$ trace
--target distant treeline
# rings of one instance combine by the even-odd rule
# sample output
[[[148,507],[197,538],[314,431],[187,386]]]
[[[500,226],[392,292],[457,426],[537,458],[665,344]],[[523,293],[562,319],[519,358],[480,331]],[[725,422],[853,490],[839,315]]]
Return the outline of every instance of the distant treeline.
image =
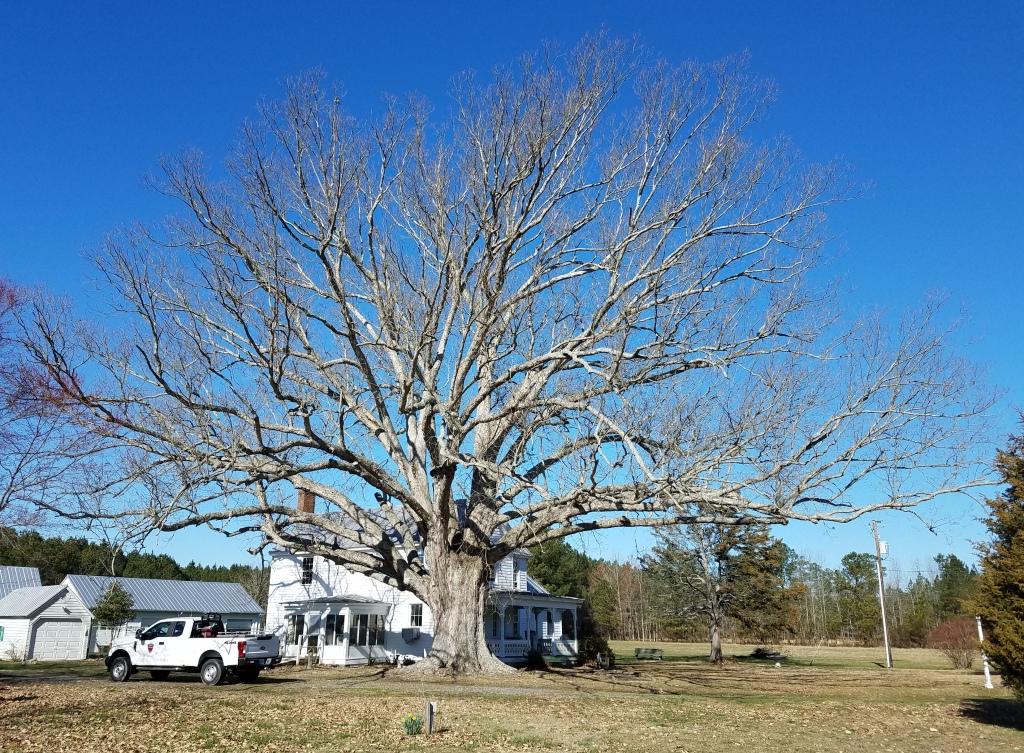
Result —
[[[134,551],[127,551],[85,538],[45,537],[34,531],[19,532],[8,528],[0,528],[0,564],[38,568],[43,585],[59,584],[67,574],[100,575],[125,577],[222,582],[236,582],[242,584],[261,605],[265,606],[269,581],[269,569],[239,564],[210,566],[192,562],[182,565],[168,555]]]
[[[770,557],[762,547],[755,562],[744,563],[742,552],[725,563],[722,588],[736,588],[730,579],[756,579],[758,593],[730,604],[723,626],[723,638],[736,642],[769,643],[833,643],[878,645],[882,639],[874,557],[866,553],[848,553],[837,568],[824,567],[799,556],[782,542],[774,538]],[[664,566],[665,550],[656,548],[639,562],[620,563],[594,559],[559,541],[536,548],[530,566],[531,575],[556,593],[584,598],[597,631],[610,639],[708,641],[708,628],[705,607],[674,571]],[[978,573],[954,555],[938,555],[927,571],[902,572],[891,562],[886,566],[888,627],[895,646],[924,646],[930,631],[939,624],[962,613],[964,605],[977,588]]]

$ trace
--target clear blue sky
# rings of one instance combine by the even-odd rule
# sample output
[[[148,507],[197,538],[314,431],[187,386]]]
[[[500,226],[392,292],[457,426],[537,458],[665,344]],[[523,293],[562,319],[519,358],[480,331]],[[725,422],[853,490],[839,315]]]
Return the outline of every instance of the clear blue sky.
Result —
[[[865,196],[832,213],[834,274],[845,282],[849,307],[913,307],[929,292],[942,291],[968,316],[959,342],[1006,393],[996,418],[998,439],[1014,427],[1014,411],[1024,403],[1022,232],[1013,229],[1024,207],[1024,4],[1017,2],[960,3],[544,2],[507,2],[306,3],[173,3],[161,10],[149,3],[4,3],[0,9],[0,273],[24,284],[41,284],[84,301],[95,292],[85,254],[119,223],[157,218],[171,208],[141,184],[161,155],[194,146],[219,160],[260,97],[276,95],[281,79],[317,66],[345,86],[351,107],[364,111],[377,107],[380,93],[416,91],[439,99],[452,75],[465,67],[485,71],[550,38],[570,42],[602,25],[620,36],[638,34],[649,47],[671,59],[710,59],[747,50],[755,72],[775,79],[781,94],[768,126],[789,136],[812,161],[842,157],[871,188]],[[882,522],[895,556],[907,568],[945,550],[969,557],[982,532],[974,506],[946,504],[924,514],[942,524],[936,537],[909,516],[888,517]],[[871,545],[866,523],[842,528],[796,527],[780,532],[798,550],[832,565],[848,550]],[[196,532],[150,542],[181,559],[224,562],[243,558],[242,547],[210,533]],[[647,537],[629,532],[581,542],[593,553],[624,558],[647,545]]]

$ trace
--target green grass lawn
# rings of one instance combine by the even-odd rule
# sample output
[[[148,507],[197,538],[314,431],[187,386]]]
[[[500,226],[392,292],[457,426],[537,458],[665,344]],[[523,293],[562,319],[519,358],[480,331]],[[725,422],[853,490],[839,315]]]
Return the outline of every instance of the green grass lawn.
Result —
[[[275,668],[257,685],[231,684],[209,689],[189,674],[156,683],[143,674],[122,685],[95,676],[95,664],[76,672],[69,665],[49,665],[78,678],[65,682],[9,674],[11,665],[0,665],[0,751],[148,752],[329,751],[567,751],[577,753],[605,751],[709,753],[739,749],[747,753],[846,753],[1024,751],[1024,712],[1003,688],[985,692],[976,674],[945,669],[941,657],[918,651],[899,658],[894,672],[878,668],[869,649],[787,649],[791,657],[783,666],[735,660],[717,668],[699,660],[704,648],[698,644],[659,644],[670,658],[661,662],[625,663],[610,672],[581,669],[518,673],[509,677],[465,678],[458,681],[426,680],[379,668]],[[421,712],[427,699],[439,702],[439,734],[407,738],[400,725],[403,714]],[[729,655],[748,654],[752,647],[729,646]],[[616,653],[632,655],[633,644],[619,643]]]

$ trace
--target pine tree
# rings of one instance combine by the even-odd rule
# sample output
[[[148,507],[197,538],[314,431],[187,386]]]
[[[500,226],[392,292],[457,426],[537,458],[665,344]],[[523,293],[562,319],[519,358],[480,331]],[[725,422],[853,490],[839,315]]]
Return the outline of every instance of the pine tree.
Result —
[[[785,586],[785,572],[790,556],[788,548],[780,541],[771,537],[768,527],[756,525],[739,526],[697,524],[663,528],[656,532],[658,543],[643,561],[648,574],[659,593],[659,604],[664,617],[679,624],[698,616],[706,625],[710,642],[709,661],[723,661],[722,645],[723,633],[727,619],[734,619],[749,633],[762,642],[789,630],[790,607]]]
[[[105,627],[116,628],[126,624],[134,615],[134,601],[132,596],[115,580],[97,604],[93,611],[93,615],[97,622]]]
[[[997,497],[987,500],[988,514],[986,523],[993,540],[981,546],[982,572],[975,602],[976,613],[981,616],[986,636],[984,651],[1001,672],[1003,682],[1024,699],[1024,562],[1024,436],[1011,437],[1009,448],[997,454],[996,466],[1007,488]]]

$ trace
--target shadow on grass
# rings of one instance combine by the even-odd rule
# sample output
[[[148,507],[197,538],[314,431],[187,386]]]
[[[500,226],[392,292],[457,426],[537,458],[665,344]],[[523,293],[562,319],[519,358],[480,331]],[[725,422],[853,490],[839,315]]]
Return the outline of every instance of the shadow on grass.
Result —
[[[1016,700],[1001,698],[973,698],[966,699],[961,703],[959,711],[962,716],[981,723],[1024,731],[1024,704]]]
[[[199,674],[186,672],[173,673],[167,678],[160,680],[154,679],[148,676],[144,672],[140,672],[132,678],[132,682],[142,682],[152,684],[187,684],[202,683]],[[249,686],[276,685],[301,682],[301,678],[287,677],[262,676],[257,680],[249,682],[243,681],[228,675],[221,684],[244,687]]]

